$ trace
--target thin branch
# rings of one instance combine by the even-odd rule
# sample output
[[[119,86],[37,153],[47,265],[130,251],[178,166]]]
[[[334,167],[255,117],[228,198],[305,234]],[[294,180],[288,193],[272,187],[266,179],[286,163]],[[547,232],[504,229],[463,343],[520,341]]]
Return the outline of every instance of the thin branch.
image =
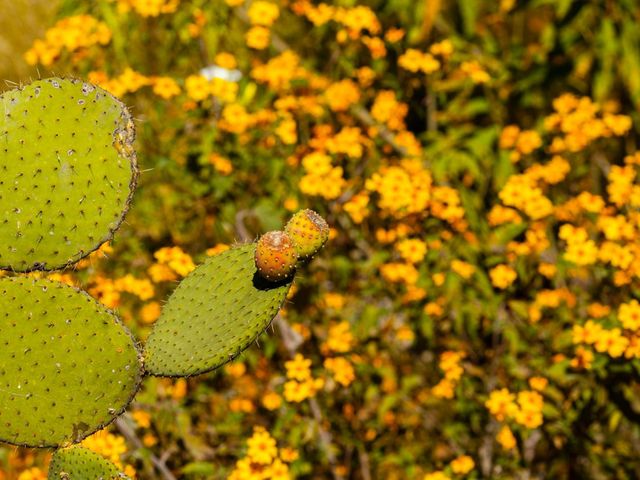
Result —
[[[318,402],[315,398],[310,398],[309,403],[312,414],[317,425],[321,448],[326,456],[330,466],[334,480],[344,480],[344,478],[337,470],[337,459],[332,448],[333,439],[331,433],[323,427],[324,420],[322,412]],[[298,333],[293,330],[282,316],[278,314],[274,320],[281,332],[282,332],[283,342],[291,358],[293,358],[302,342]]]
[[[362,476],[363,480],[371,480],[371,476],[370,465],[369,457],[366,451],[362,449],[359,449],[359,458]]]
[[[122,435],[137,449],[143,449],[144,446],[132,427],[126,422],[124,418],[120,417],[115,420],[114,424]],[[165,463],[168,458],[167,451],[162,456],[162,460],[157,457],[153,454],[150,454],[150,459],[156,469],[163,480],[177,480],[176,478],[168,468]]]

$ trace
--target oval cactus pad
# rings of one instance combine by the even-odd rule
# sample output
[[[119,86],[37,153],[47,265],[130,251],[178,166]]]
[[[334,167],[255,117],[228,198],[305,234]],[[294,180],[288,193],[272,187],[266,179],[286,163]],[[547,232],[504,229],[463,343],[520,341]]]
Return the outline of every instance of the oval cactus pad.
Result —
[[[107,92],[93,85],[77,80],[53,78],[34,82],[26,86],[3,93],[0,98],[0,268],[14,271],[51,270],[72,264],[90,253],[112,237],[127,211],[137,179],[137,164],[132,145],[135,136],[133,123],[125,105]]]
[[[284,301],[291,284],[290,280],[278,283],[269,282],[258,275],[254,261],[255,243],[231,249],[210,258],[183,280],[170,297],[147,342],[145,353],[145,368],[148,373],[160,376],[188,376],[206,372],[218,367],[231,360],[249,346],[269,325]]]
[[[48,480],[104,480],[127,479],[128,477],[122,473],[120,473],[114,464],[96,453],[83,447],[77,446],[58,450],[53,455],[49,469]]]
[[[0,279],[0,295],[2,299],[2,308],[0,312],[0,441],[32,447],[65,446],[79,441],[114,420],[130,402],[137,390],[142,374],[140,355],[131,335],[120,323],[115,315],[88,295],[62,283],[20,277]]]

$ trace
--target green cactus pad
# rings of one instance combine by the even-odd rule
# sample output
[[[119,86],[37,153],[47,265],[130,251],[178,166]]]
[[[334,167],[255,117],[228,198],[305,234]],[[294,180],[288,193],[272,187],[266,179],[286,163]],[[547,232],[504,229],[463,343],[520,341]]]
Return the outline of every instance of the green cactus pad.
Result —
[[[0,296],[3,300],[0,315],[0,441],[31,447],[49,447],[66,446],[79,441],[114,420],[130,402],[138,388],[142,373],[139,353],[131,335],[120,323],[115,315],[88,295],[62,283],[22,277],[0,279]]]
[[[128,208],[136,182],[138,170],[132,144],[135,136],[133,123],[125,105],[106,91],[78,80],[51,78],[3,93],[0,97],[0,268],[13,271],[52,270],[72,264],[90,253],[112,237],[115,230],[119,227]]]
[[[58,450],[54,453],[49,467],[48,480],[104,480],[127,479],[128,477],[122,473],[120,473],[114,464],[96,453],[83,447],[77,446]]]
[[[267,281],[258,275],[254,262],[255,243],[228,250],[207,260],[182,281],[169,299],[148,340],[145,352],[145,368],[148,373],[159,376],[187,376],[203,373],[216,368],[231,360],[249,346],[267,328],[284,301],[292,280],[276,283]]]

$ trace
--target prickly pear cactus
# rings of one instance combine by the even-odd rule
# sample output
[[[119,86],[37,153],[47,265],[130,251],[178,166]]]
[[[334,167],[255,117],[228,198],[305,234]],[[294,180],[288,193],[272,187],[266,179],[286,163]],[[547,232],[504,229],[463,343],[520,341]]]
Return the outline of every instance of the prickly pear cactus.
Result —
[[[79,80],[51,78],[3,93],[0,97],[0,268],[16,271],[50,270],[67,266],[87,255],[111,237],[122,221],[130,202],[137,178],[137,164],[132,145],[134,138],[133,122],[124,104],[102,89]]]
[[[254,262],[255,243],[232,249],[210,258],[182,281],[169,299],[148,340],[145,351],[145,368],[148,373],[160,376],[188,376],[206,372],[218,367],[231,360],[251,344],[268,326],[284,301],[291,284],[291,279],[278,283],[268,281],[257,274]]]
[[[64,446],[80,440],[111,422],[130,402],[137,391],[142,374],[140,355],[130,334],[120,323],[115,315],[86,294],[61,283],[22,277],[0,279],[0,297],[3,303],[0,318],[0,441],[32,447],[47,447]]]
[[[98,454],[83,447],[76,446],[57,450],[53,455],[49,469],[48,480],[105,480],[128,479],[127,476],[119,472],[115,465]]]

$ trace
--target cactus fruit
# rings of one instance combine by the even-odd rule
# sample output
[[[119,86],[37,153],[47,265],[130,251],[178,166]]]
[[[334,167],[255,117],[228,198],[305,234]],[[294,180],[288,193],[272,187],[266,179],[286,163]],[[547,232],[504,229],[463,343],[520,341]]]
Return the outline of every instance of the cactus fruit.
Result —
[[[285,231],[294,243],[297,254],[302,261],[310,258],[318,252],[328,239],[329,235],[329,228],[327,222],[319,214],[312,210],[306,209],[294,214],[285,227]]]
[[[4,301],[0,318],[1,345],[0,352],[0,440],[11,444],[35,447],[49,447],[64,446],[79,441],[114,420],[130,402],[137,391],[142,374],[139,352],[130,334],[112,313],[85,293],[64,284],[47,280],[22,277],[0,278],[0,295]]]
[[[125,105],[103,89],[78,80],[53,78],[34,82],[29,85],[3,93],[0,97],[0,155],[0,268],[13,271],[50,270],[67,266],[87,255],[111,238],[127,211],[136,184],[138,169],[132,145],[135,134],[132,120]]]
[[[76,446],[57,450],[52,457],[48,474],[48,480],[105,480],[128,479],[126,475],[120,473],[114,464],[96,453],[83,447]]]
[[[290,286],[290,281],[275,283],[266,281],[257,275],[254,263],[255,243],[231,249],[212,257],[189,274],[179,285],[168,300],[147,341],[145,352],[145,368],[148,373],[159,376],[187,376],[203,373],[214,369],[233,359],[253,342],[266,329],[284,301]]]
[[[268,281],[277,282],[287,278],[294,272],[298,258],[293,242],[285,232],[279,231],[270,231],[260,237],[257,243],[255,253],[255,264],[260,275]]]

